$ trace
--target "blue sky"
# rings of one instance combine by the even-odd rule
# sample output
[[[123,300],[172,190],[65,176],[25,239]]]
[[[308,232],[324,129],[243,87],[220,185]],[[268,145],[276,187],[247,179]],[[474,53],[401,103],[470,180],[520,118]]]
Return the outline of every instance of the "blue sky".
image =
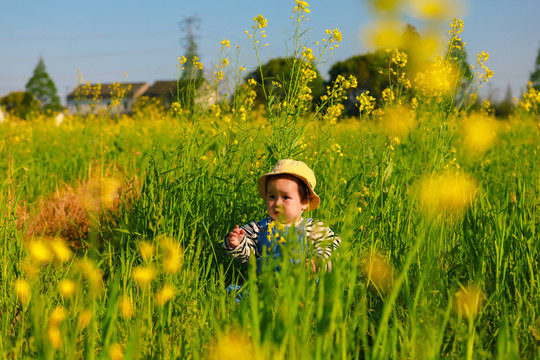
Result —
[[[193,16],[199,19],[195,32],[200,57],[207,70],[218,61],[221,40],[226,37],[233,47],[240,45],[241,62],[249,71],[257,62],[244,31],[250,29],[255,15],[261,14],[268,19],[267,38],[268,46],[262,50],[262,61],[287,54],[287,44],[292,26],[290,18],[294,0],[238,0],[234,1],[212,0],[205,1],[185,0],[124,1],[26,0],[3,0],[0,9],[0,97],[12,91],[23,90],[41,55],[64,103],[67,92],[74,90],[79,69],[85,80],[103,83],[122,81],[152,83],[157,80],[175,79],[177,74],[177,57],[185,53],[185,47],[181,40],[187,34],[180,29],[180,21]],[[469,63],[475,64],[477,53],[484,51],[490,54],[487,66],[494,71],[494,77],[481,93],[503,98],[509,83],[514,96],[518,96],[526,85],[540,46],[540,0],[468,0],[457,14],[451,14],[440,29],[441,34],[448,29],[447,25],[454,16],[464,19],[462,38],[466,43]],[[326,29],[338,28],[342,32],[343,41],[333,56],[326,57],[326,62],[318,69],[325,78],[332,63],[371,51],[362,40],[362,32],[374,19],[374,13],[364,0],[314,0],[310,2],[311,15],[305,26],[312,41],[321,40]],[[421,31],[426,24],[413,18],[406,18]]]

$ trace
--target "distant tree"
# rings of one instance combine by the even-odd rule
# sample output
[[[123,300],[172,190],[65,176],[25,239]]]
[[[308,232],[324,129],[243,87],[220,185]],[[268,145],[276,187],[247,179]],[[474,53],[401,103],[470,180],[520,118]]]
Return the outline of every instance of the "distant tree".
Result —
[[[506,93],[504,99],[494,106],[495,114],[498,117],[503,118],[507,118],[512,114],[513,114],[515,106],[514,106],[512,93],[511,90],[510,84],[507,85]]]
[[[33,75],[26,84],[26,92],[34,96],[34,97],[39,103],[42,110],[51,110],[56,111],[62,109],[55,84],[48,74],[44,62],[41,56],[38,63],[34,70]]]
[[[347,94],[347,99],[345,105],[345,112],[350,115],[357,114],[357,109],[355,105],[357,96],[366,91],[369,91],[370,95],[379,100],[383,91],[388,85],[388,75],[381,74],[381,70],[385,70],[387,54],[384,50],[379,50],[374,53],[367,53],[369,54],[355,56],[340,62],[335,63],[329,70],[329,87],[337,78],[339,74],[346,78],[353,74],[357,79],[357,87],[349,90]]]
[[[287,87],[291,82],[291,78],[295,72],[293,64],[296,58],[291,57],[289,58],[279,58],[273,59],[262,65],[261,69],[257,68],[246,76],[245,80],[246,82],[250,79],[255,80],[258,84],[262,84],[263,82],[261,74],[261,70],[264,77],[264,90],[260,86],[255,89],[257,95],[255,103],[260,104],[265,104],[266,102],[264,92],[269,95],[271,92],[279,98],[284,98]],[[313,102],[316,103],[325,92],[324,81],[316,69],[317,76],[309,85],[312,92]],[[280,87],[274,85],[273,82],[281,83]]]
[[[39,104],[32,94],[22,91],[17,92],[12,92],[5,96],[0,99],[0,105],[3,105],[6,111],[20,118],[25,119],[32,111],[36,111],[40,109]]]
[[[540,48],[539,48],[535,63],[535,67],[534,70],[530,75],[529,81],[532,83],[533,88],[535,88],[535,90],[540,91]]]

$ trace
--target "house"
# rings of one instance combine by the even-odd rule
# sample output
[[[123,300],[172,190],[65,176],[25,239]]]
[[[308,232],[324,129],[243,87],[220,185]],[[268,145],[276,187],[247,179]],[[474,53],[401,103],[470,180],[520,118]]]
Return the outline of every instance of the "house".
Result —
[[[154,98],[158,99],[164,106],[168,108],[173,102],[177,100],[177,80],[160,80],[162,81],[157,81],[151,86],[147,89],[143,95],[151,99]]]
[[[103,84],[82,84],[76,87],[72,92],[68,94],[66,103],[69,114],[88,114],[92,112],[97,114],[109,111],[114,114],[118,114],[131,113],[132,109],[138,98],[144,94],[150,86],[144,82],[138,83],[125,83]]]
[[[160,81],[156,81],[143,95],[151,99],[154,98],[159,99],[162,104],[167,108],[171,106],[171,104],[178,100],[183,101],[182,91],[185,91],[185,87],[191,85],[186,85],[186,83],[180,83],[176,80],[164,80]],[[217,97],[213,88],[205,81],[200,84],[200,85],[196,91],[195,98],[195,103],[202,108],[206,109],[217,102]],[[181,96],[177,96],[179,90]]]

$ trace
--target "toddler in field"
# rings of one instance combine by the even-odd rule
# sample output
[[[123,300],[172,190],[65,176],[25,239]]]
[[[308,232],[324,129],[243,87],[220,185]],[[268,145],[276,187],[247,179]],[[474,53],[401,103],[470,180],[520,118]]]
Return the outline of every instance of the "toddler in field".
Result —
[[[315,210],[320,202],[320,198],[314,191],[316,180],[314,173],[304,162],[287,159],[279,161],[271,171],[258,179],[258,190],[261,197],[265,199],[268,216],[260,221],[254,221],[241,227],[237,226],[224,238],[224,249],[239,262],[248,262],[251,256],[255,256],[257,261],[257,271],[261,269],[263,254],[270,258],[277,259],[282,258],[286,252],[291,263],[299,263],[304,259],[314,272],[322,268],[331,271],[330,255],[340,244],[341,239],[330,229],[321,222],[310,218],[304,219],[302,215],[305,210]]]

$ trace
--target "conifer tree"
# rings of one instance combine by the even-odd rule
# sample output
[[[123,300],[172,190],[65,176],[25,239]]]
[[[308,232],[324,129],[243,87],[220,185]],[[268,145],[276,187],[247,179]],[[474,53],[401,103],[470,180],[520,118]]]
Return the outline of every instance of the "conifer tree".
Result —
[[[534,90],[540,91],[540,48],[539,48],[535,63],[535,68],[534,70],[530,75],[529,81],[532,83],[532,87],[536,89]]]
[[[49,109],[55,111],[61,109],[60,100],[58,96],[56,87],[53,81],[47,73],[43,59],[40,57],[38,64],[34,70],[33,75],[26,84],[26,91],[35,97],[39,102],[42,110],[47,110]]]

